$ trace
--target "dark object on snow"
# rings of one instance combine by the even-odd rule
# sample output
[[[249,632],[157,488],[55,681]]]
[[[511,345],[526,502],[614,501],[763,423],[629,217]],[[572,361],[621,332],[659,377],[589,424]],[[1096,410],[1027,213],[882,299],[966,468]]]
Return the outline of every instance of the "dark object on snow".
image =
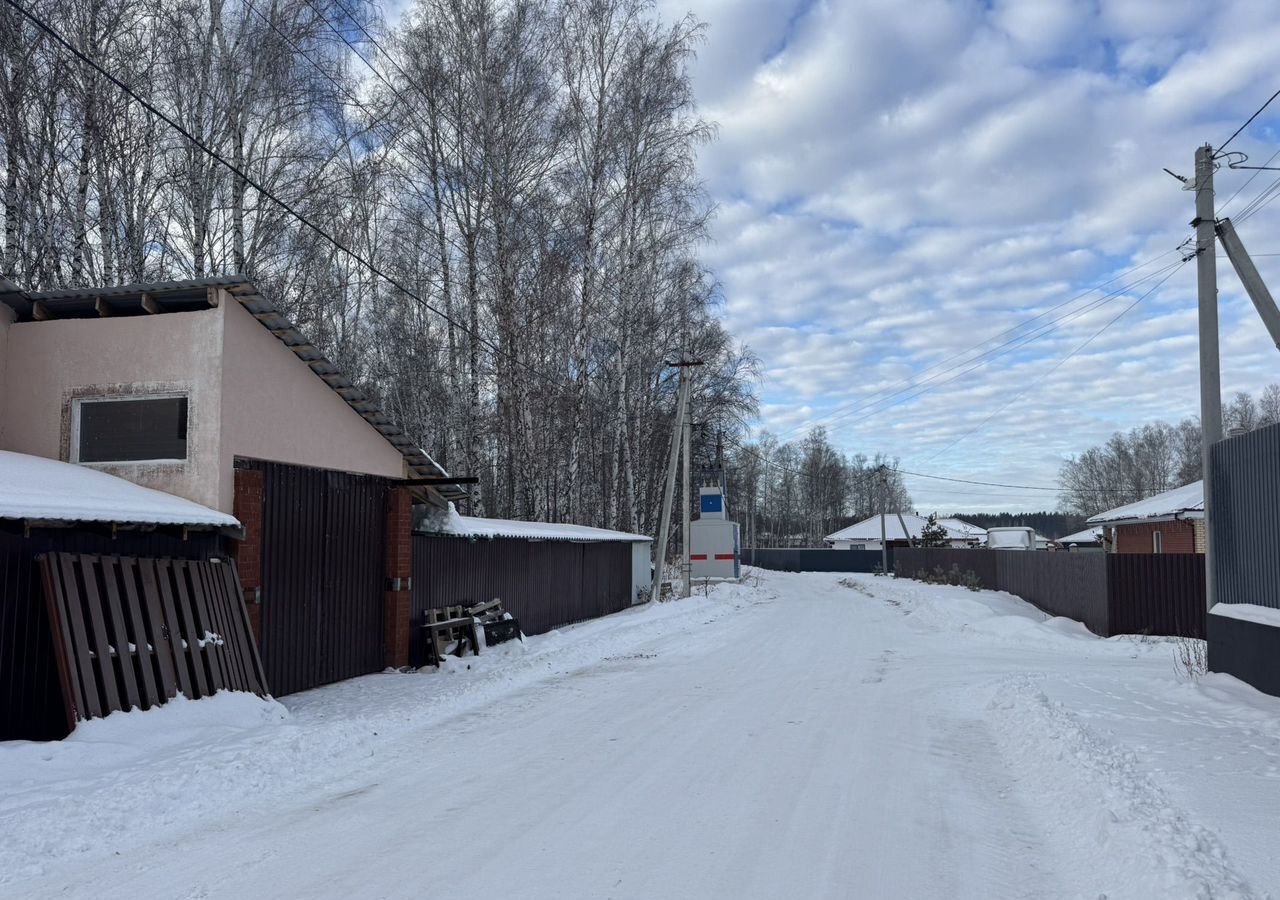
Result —
[[[234,563],[229,560],[156,559],[54,552],[39,557],[59,677],[66,704],[68,726],[74,729],[76,722],[136,707],[144,710],[164,703],[179,693],[196,700],[222,690],[243,690],[266,696],[267,687]]]
[[[505,618],[483,624],[486,645],[496,645],[514,639],[521,639],[519,620],[512,618]]]

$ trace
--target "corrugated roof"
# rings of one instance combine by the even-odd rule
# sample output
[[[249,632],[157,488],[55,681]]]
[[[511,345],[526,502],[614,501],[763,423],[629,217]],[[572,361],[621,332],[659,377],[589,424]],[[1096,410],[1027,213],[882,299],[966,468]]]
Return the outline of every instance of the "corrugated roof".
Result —
[[[1097,543],[1101,541],[1102,537],[1102,529],[1098,527],[1083,530],[1057,539],[1057,543],[1064,545],[1064,546],[1072,543]]]
[[[143,283],[96,288],[74,288],[32,292],[22,291],[7,280],[0,281],[0,300],[14,309],[20,320],[108,315],[141,315],[207,308],[211,302],[210,290],[219,288],[227,291],[251,314],[403,455],[411,472],[417,477],[448,476],[448,472],[408,436],[400,425],[384,414],[372,398],[343,374],[267,299],[260,294],[249,278],[236,274],[178,281]],[[446,485],[432,488],[447,500],[465,499],[469,494],[463,487]]]
[[[1202,480],[1158,494],[1147,499],[1115,508],[1096,515],[1087,520],[1089,524],[1104,525],[1113,525],[1186,518],[1190,519],[1203,518],[1204,501]]]

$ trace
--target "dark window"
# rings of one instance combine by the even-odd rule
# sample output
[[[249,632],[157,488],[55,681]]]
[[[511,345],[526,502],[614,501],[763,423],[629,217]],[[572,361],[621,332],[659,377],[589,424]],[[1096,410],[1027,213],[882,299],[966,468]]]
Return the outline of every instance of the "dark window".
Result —
[[[78,403],[78,462],[104,462],[162,460],[184,460],[187,456],[187,431],[188,401],[186,397],[109,400],[97,401],[83,400]]]

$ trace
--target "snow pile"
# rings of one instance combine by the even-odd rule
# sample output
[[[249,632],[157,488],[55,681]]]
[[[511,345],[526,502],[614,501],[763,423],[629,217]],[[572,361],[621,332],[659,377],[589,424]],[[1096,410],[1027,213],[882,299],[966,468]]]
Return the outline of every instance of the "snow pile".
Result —
[[[503,538],[520,538],[540,540],[605,541],[631,542],[652,540],[649,536],[579,525],[485,518],[459,515],[451,501],[446,511],[433,507],[427,514],[421,529],[429,533],[470,537]]]
[[[0,518],[44,520],[207,526],[237,528],[240,523],[233,517],[177,496],[140,486],[121,478],[86,467],[10,451],[0,451]]]

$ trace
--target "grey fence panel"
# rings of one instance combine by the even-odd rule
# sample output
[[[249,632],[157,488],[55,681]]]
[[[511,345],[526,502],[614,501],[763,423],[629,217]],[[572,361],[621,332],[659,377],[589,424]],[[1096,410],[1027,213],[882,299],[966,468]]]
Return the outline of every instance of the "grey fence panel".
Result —
[[[805,548],[748,548],[742,550],[742,560],[744,564],[771,570],[794,572],[835,572],[868,573],[879,571],[882,561],[881,550],[844,550]],[[889,567],[893,569],[895,549],[890,548],[888,553]]]
[[[1280,609],[1280,529],[1276,526],[1280,513],[1280,423],[1219,442],[1213,446],[1211,460],[1213,508],[1213,541],[1216,601],[1222,603],[1247,603]]]
[[[895,570],[902,577],[917,577],[921,573],[932,573],[940,567],[944,572],[950,572],[953,567],[958,568],[961,573],[973,572],[982,588],[998,590],[996,562],[997,551],[970,549],[936,548],[904,548],[897,551],[894,564]]]
[[[1106,557],[1101,554],[1079,554],[1036,551],[989,551],[996,555],[998,589],[1017,595],[1051,615],[1068,617],[1084,623],[1090,630],[1104,637],[1112,635],[1108,590]]]

